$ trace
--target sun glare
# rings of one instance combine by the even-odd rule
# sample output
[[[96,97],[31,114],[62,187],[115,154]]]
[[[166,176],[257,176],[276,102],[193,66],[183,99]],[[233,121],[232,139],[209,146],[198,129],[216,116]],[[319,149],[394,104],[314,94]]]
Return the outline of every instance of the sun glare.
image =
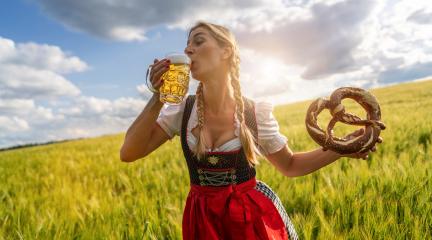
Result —
[[[281,71],[284,66],[283,64],[276,60],[275,59],[267,58],[268,59],[264,59],[261,63],[260,72],[263,74],[269,74],[269,76],[276,74],[281,72]]]

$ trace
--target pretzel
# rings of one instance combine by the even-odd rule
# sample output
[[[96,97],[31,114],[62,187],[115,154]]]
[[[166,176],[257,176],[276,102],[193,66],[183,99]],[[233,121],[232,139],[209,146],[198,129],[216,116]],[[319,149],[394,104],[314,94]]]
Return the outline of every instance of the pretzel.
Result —
[[[305,122],[307,130],[309,134],[315,142],[322,146],[324,151],[329,149],[341,154],[362,153],[369,151],[374,146],[377,141],[380,142],[379,136],[381,131],[385,129],[385,125],[381,121],[381,114],[380,107],[375,97],[370,93],[364,89],[352,87],[342,87],[337,89],[331,94],[330,99],[323,98],[319,98],[312,102],[307,111]],[[365,126],[365,132],[361,135],[346,139],[333,136],[333,128],[338,121],[352,125]],[[355,115],[345,112],[345,107],[340,103],[343,98],[351,98],[360,104],[367,111],[367,119],[362,119]],[[317,117],[323,109],[328,109],[332,116],[326,131],[320,128],[317,123]]]

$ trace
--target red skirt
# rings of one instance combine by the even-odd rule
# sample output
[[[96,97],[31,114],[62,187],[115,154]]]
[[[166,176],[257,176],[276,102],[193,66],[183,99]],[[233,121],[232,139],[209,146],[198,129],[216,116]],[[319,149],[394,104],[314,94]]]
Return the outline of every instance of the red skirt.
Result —
[[[183,239],[188,240],[227,240],[231,239],[240,240],[244,239],[251,240],[270,240],[289,239],[284,223],[278,211],[272,201],[262,193],[255,189],[256,181],[255,177],[247,181],[236,185],[220,186],[203,186],[192,184],[186,203],[183,215],[182,230]]]

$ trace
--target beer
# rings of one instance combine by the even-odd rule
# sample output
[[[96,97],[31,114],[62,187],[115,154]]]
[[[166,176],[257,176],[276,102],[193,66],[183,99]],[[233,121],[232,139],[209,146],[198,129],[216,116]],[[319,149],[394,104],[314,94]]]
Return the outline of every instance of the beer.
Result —
[[[178,53],[174,54],[170,54],[165,57],[170,60],[169,70],[162,75],[163,83],[159,89],[160,93],[160,101],[170,105],[173,105],[181,103],[188,90],[189,84],[190,60],[186,55]]]

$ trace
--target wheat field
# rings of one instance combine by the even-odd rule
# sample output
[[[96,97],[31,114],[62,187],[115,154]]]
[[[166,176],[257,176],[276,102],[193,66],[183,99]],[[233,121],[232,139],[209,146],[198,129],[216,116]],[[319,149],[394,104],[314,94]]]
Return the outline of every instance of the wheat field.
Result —
[[[145,158],[132,163],[120,162],[119,151],[124,139],[124,133],[120,134],[17,149],[0,152],[0,239],[181,239],[181,222],[183,209],[189,189],[188,173],[178,137],[168,142]],[[328,166],[306,176],[291,178],[285,177],[263,158],[257,169],[257,179],[264,181],[279,195],[301,239],[430,239],[432,235],[432,81],[406,83],[371,90],[381,104],[382,120],[388,127],[382,133],[383,143],[379,144],[376,151],[365,160],[343,158]],[[297,103],[275,107],[274,114],[279,122],[281,131],[288,139],[288,146],[296,152],[313,150],[318,147],[307,133],[304,123],[305,112],[311,101]],[[364,118],[364,111],[351,100],[343,100],[348,110]],[[354,127],[336,124],[336,135],[348,134]],[[319,123],[324,126],[331,115],[324,113],[319,117]]]

